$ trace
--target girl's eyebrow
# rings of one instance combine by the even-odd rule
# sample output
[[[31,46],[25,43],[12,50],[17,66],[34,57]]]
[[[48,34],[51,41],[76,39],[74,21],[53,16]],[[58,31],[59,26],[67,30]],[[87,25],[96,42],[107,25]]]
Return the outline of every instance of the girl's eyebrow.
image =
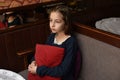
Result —
[[[54,19],[56,20],[60,20],[61,22],[61,19]]]
[[[54,19],[56,20],[63,21],[60,19]],[[49,18],[50,21],[52,18]]]

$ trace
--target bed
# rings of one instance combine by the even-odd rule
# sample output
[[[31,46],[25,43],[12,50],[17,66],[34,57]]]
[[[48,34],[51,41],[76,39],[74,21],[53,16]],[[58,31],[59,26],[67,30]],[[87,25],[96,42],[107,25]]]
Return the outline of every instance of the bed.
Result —
[[[73,23],[75,34],[76,32],[76,38],[77,36],[79,46],[81,51],[82,57],[82,62],[80,75],[78,80],[120,80],[120,76],[119,78],[120,72],[120,39],[120,35],[103,30],[96,28],[95,23],[96,25],[96,22],[101,20],[115,17],[116,18],[120,17],[120,13],[119,9],[120,7],[116,6],[112,7],[106,8],[102,8],[91,10],[80,12],[76,15],[75,16],[77,17],[74,17],[74,23]],[[78,17],[79,14],[79,19]]]

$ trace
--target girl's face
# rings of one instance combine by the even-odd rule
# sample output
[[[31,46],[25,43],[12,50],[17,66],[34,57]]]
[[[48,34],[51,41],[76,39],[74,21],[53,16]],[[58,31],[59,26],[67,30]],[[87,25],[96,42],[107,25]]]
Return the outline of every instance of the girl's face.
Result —
[[[64,32],[65,23],[63,19],[63,15],[59,12],[51,12],[50,17],[50,23],[49,21],[50,28],[53,34],[54,33]]]

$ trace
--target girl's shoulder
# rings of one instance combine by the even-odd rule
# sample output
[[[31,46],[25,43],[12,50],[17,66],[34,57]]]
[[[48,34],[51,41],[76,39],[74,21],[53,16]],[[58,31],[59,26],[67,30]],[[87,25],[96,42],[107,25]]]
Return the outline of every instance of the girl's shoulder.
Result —
[[[55,33],[51,33],[48,37],[46,43],[47,44],[51,44],[53,42],[55,35]]]
[[[71,35],[70,36],[64,43],[71,44],[71,43],[75,43],[76,45],[77,41],[77,40],[75,36]]]
[[[55,37],[55,33],[51,33],[48,37],[48,39],[54,38]]]

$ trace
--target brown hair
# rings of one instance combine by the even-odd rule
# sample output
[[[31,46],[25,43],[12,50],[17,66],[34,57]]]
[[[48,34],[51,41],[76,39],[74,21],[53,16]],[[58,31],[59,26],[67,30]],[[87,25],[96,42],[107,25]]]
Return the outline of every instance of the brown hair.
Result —
[[[49,11],[49,16],[51,13],[52,12],[59,12],[63,15],[63,19],[65,23],[65,28],[64,26],[65,32],[65,34],[71,34],[71,17],[69,8],[66,6],[60,5],[58,6],[57,6],[53,8]]]

